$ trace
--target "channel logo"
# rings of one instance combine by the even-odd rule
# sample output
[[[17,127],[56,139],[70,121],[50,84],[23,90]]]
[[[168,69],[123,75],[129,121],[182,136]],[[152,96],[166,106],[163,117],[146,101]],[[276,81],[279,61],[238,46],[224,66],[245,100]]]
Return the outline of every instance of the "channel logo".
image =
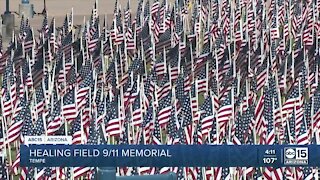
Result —
[[[308,148],[306,147],[287,147],[289,148],[284,148],[284,164],[287,165],[308,165]]]

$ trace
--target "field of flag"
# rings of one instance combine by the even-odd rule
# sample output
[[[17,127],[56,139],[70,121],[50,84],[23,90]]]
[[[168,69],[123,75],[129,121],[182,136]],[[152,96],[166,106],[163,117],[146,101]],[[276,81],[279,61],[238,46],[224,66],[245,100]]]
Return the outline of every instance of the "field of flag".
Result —
[[[111,25],[98,14],[98,2],[94,3],[90,19],[77,28],[73,23],[73,10],[65,16],[65,20],[62,26],[56,26],[54,18],[50,20],[44,15],[42,28],[38,30],[30,26],[29,19],[22,17],[19,32],[14,35],[8,47],[2,47],[2,39],[0,35],[0,71],[2,75],[1,92],[0,149],[8,155],[6,162],[1,162],[0,171],[0,179],[6,179],[13,176],[25,179],[93,179],[96,174],[95,167],[71,167],[42,168],[20,167],[19,144],[24,143],[24,136],[31,136],[71,135],[73,144],[266,144],[316,144],[320,142],[320,106],[319,71],[320,1],[274,0],[267,2],[260,0],[177,0],[173,5],[164,0],[139,0],[138,10],[130,9],[130,1],[123,7],[116,1]],[[319,170],[315,167],[292,167],[280,168],[234,167],[230,168],[214,167],[119,167],[116,174],[123,176],[166,173],[170,171],[177,173],[179,179],[280,179],[318,179]]]

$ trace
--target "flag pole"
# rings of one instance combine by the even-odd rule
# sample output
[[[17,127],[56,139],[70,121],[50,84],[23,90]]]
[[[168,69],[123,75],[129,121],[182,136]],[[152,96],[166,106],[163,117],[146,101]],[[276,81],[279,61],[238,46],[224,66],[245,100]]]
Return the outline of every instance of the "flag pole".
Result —
[[[3,163],[6,164],[6,158],[5,158],[7,155],[7,146],[5,130],[6,128],[6,132],[8,132],[7,127],[5,125],[5,121],[3,117],[0,117],[1,120],[2,132],[1,132],[3,136],[3,148],[4,152],[2,153]],[[6,170],[7,176],[9,175],[9,171],[7,167]],[[11,159],[11,153],[9,153],[9,159]],[[8,147],[10,146],[8,143]],[[12,174],[11,177],[12,179]],[[9,151],[11,151],[10,149]],[[11,163],[10,164],[11,166]]]
[[[6,153],[7,150],[6,149],[7,144],[8,146],[9,162],[10,166],[12,166],[12,160],[11,147],[9,142],[9,138],[8,135],[5,139],[5,134],[2,135],[4,135],[3,139],[4,137],[4,145],[3,143],[4,147]],[[3,122],[2,125],[4,128],[5,126],[6,132],[8,132],[8,128],[6,120],[7,122],[8,120],[9,119],[5,119],[1,118],[2,122]],[[1,104],[2,114],[4,114],[4,108],[3,110],[4,105],[2,100],[1,99]],[[11,175],[11,178],[13,178],[13,175]],[[4,132],[4,129],[3,130]]]
[[[283,119],[282,103],[281,96],[280,88],[278,82],[279,82],[278,79],[278,75],[276,70],[275,75],[276,90],[277,94],[277,99],[279,103],[279,107],[281,122],[282,128],[286,128],[284,127],[285,125],[285,123]]]

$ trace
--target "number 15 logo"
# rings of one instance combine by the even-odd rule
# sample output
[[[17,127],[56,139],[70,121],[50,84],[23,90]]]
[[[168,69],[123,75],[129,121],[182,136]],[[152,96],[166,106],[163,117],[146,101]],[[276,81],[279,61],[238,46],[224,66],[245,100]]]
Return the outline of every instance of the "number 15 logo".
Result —
[[[303,148],[305,147],[301,148],[296,148],[296,159],[299,160],[307,160],[308,158],[308,148]]]

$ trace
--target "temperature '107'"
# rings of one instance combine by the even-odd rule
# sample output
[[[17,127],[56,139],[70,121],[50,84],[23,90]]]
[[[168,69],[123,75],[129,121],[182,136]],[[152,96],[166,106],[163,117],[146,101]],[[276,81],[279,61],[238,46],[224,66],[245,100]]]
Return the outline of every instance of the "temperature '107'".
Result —
[[[277,158],[275,157],[264,157],[263,159],[263,163],[266,164],[273,164],[276,160],[277,162]]]

